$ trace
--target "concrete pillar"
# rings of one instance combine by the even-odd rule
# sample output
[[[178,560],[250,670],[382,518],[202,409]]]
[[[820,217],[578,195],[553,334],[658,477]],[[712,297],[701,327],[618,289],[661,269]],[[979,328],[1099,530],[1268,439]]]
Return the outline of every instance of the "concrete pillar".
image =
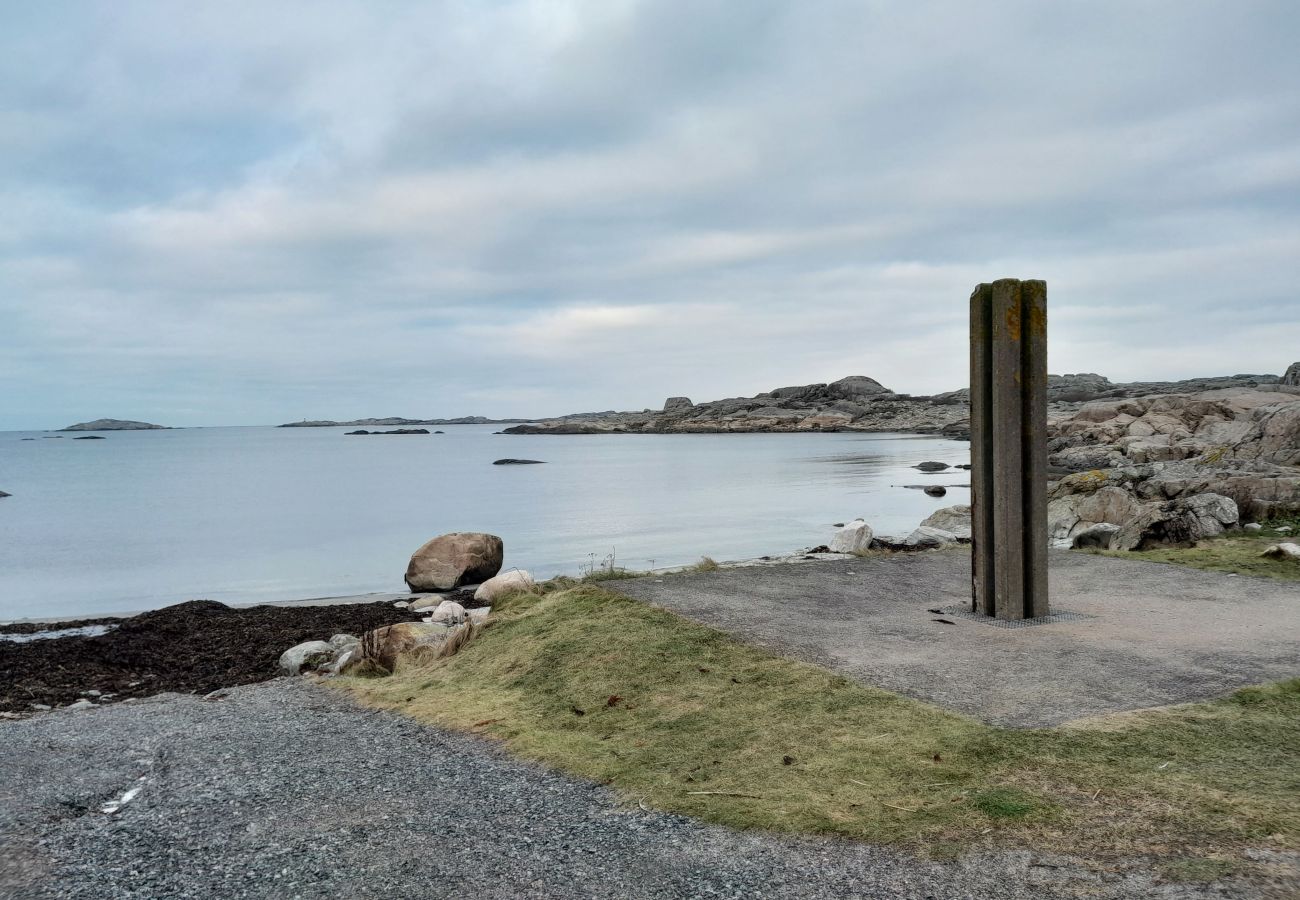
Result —
[[[971,426],[972,460],[973,611],[1005,619],[1033,618],[1049,614],[1047,585],[1046,284],[1040,280],[1003,279],[978,286],[971,295]]]

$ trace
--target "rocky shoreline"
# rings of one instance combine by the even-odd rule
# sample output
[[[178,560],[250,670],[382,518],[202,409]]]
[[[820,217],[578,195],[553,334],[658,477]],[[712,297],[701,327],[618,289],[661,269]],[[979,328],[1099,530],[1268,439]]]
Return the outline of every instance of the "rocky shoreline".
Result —
[[[868,376],[850,376],[835,382],[779,388],[750,397],[717,400],[696,404],[686,397],[670,397],[659,411],[626,412],[609,411],[568,415],[505,428],[504,434],[585,434],[785,432],[900,432],[944,435],[959,439],[969,439],[969,390],[963,389],[922,397],[893,391]],[[1049,375],[1048,399],[1052,413],[1059,417],[1078,410],[1085,402],[1143,396],[1278,385],[1291,376],[1241,375],[1183,381],[1117,384],[1098,374]]]

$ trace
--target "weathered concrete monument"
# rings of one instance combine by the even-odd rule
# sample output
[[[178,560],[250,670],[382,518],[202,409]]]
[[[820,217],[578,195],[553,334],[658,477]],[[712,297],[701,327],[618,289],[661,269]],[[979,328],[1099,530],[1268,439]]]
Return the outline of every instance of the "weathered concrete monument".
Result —
[[[970,298],[971,326],[971,400],[973,583],[973,612],[1001,619],[1018,620],[1049,616],[1047,573],[1047,406],[1046,283],[1041,280],[1002,279],[977,286]]]

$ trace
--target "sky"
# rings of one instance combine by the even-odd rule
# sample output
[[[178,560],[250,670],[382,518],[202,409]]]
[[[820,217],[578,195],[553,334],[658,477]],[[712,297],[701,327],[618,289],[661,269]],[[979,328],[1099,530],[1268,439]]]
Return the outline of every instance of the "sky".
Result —
[[[105,416],[174,425],[269,424],[311,418],[555,415],[588,410],[658,408],[672,394],[706,400],[862,374],[909,394],[955,390],[967,381],[967,298],[976,283],[1006,276],[1048,280],[1051,372],[1099,372],[1119,381],[1282,371],[1300,355],[1300,5],[1284,2],[878,2],[874,0],[481,0],[470,2],[35,3],[0,1],[0,429],[49,428]]]

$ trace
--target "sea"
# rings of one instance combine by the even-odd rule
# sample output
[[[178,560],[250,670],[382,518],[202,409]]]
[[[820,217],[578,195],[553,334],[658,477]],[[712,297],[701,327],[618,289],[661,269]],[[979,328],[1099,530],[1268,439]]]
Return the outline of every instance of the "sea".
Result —
[[[785,555],[831,541],[837,524],[862,516],[880,533],[904,536],[937,507],[969,502],[969,473],[958,468],[932,475],[910,468],[921,461],[968,462],[969,444],[933,436],[847,433],[636,435],[502,435],[497,426],[442,426],[443,434],[348,436],[349,428],[220,427],[102,433],[103,440],[76,440],[80,433],[0,432],[0,488],[13,496],[0,498],[0,620],[136,612],[194,599],[255,603],[404,590],[403,576],[409,556],[428,539],[450,531],[487,531],[504,539],[506,568],[525,568],[539,578],[579,574],[604,566],[643,570],[689,565],[706,556],[721,562]],[[543,460],[543,465],[493,466],[500,457]],[[933,499],[915,485],[945,484],[948,496]]]

